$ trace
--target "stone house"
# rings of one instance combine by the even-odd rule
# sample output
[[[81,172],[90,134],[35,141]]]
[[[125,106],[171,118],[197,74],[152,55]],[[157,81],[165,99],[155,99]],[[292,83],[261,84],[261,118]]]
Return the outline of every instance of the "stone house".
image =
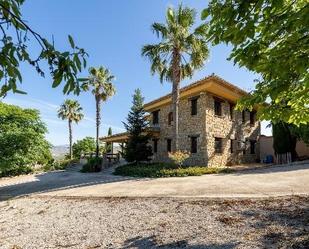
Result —
[[[212,75],[180,89],[179,114],[179,149],[190,152],[190,158],[185,161],[187,165],[223,166],[244,163],[250,163],[259,161],[259,150],[260,122],[256,120],[256,111],[246,111],[240,112],[234,110],[235,104],[239,98],[248,94],[248,93],[217,76]],[[150,114],[150,130],[153,136],[151,143],[153,150],[153,161],[160,162],[169,161],[168,152],[174,151],[173,122],[171,94],[169,94],[152,101],[144,105],[145,110]],[[101,139],[106,142],[125,142],[127,136],[126,132]]]

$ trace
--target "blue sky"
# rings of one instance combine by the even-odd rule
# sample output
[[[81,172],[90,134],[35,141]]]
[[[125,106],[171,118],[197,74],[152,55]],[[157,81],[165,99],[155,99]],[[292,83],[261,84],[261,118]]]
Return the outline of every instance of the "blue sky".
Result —
[[[56,46],[60,49],[69,49],[67,38],[68,34],[72,35],[77,45],[84,48],[89,54],[88,66],[98,66],[103,65],[109,68],[116,77],[115,85],[117,89],[117,94],[102,106],[102,121],[101,134],[105,135],[110,125],[114,133],[123,131],[122,122],[126,117],[131,104],[132,94],[135,88],[140,88],[147,102],[171,91],[171,87],[169,83],[160,84],[157,76],[151,76],[150,71],[150,65],[147,59],[141,57],[141,49],[144,44],[158,42],[156,36],[151,32],[150,25],[154,22],[164,22],[165,16],[165,11],[168,6],[177,6],[181,1],[153,0],[135,0],[125,1],[121,0],[105,1],[96,0],[82,1],[73,1],[67,0],[53,1],[27,0],[22,8],[23,17],[33,29],[49,39],[54,38]],[[67,122],[57,119],[57,107],[67,98],[78,99],[84,109],[85,119],[75,126],[73,132],[74,140],[95,135],[95,105],[93,96],[89,93],[83,93],[79,96],[69,95],[63,95],[61,86],[55,89],[51,88],[51,78],[47,74],[45,78],[40,77],[33,69],[22,65],[23,84],[19,88],[29,93],[25,95],[9,94],[3,101],[25,107],[36,108],[40,110],[42,118],[47,125],[49,132],[46,137],[52,144],[57,145],[67,144]],[[230,48],[224,45],[210,47],[210,56],[203,69],[195,73],[194,78],[183,81],[182,86],[213,73],[238,86],[248,91],[254,88],[254,79],[258,77],[245,69],[234,66],[232,62],[226,60],[230,52]],[[207,6],[207,1],[203,0],[182,1],[184,5],[192,7],[199,12]],[[266,129],[263,122],[262,134],[270,134],[270,129]],[[37,51],[35,44],[31,44],[31,50],[35,55]],[[87,76],[87,69],[81,75]]]

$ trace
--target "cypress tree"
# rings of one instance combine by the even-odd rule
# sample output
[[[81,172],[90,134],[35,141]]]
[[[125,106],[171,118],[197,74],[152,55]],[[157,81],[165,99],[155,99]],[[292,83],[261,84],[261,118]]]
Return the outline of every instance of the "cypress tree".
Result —
[[[152,148],[147,144],[151,136],[143,134],[148,125],[148,121],[147,121],[145,116],[146,114],[143,108],[144,97],[143,99],[140,89],[136,89],[133,96],[132,106],[127,118],[127,123],[123,123],[129,135],[128,142],[124,147],[124,151],[123,156],[127,162],[131,162],[138,163],[142,161],[150,161],[152,154]]]
[[[108,142],[105,144],[105,150],[108,154],[109,153],[112,151],[112,144]],[[112,135],[112,128],[110,127],[109,126],[108,133],[107,135],[110,136]]]

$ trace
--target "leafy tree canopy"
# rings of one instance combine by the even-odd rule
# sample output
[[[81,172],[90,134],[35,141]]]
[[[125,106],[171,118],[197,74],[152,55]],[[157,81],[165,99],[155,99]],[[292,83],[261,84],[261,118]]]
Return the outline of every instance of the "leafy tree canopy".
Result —
[[[275,122],[281,121],[298,125],[309,123],[309,76],[308,72],[309,64],[309,38],[308,34],[309,30],[309,5],[307,0],[258,0],[254,1],[242,0],[212,0],[207,8],[202,13],[202,18],[207,20],[209,26],[208,31],[209,40],[215,45],[223,42],[232,45],[232,52],[229,58],[239,65],[261,75],[261,79],[258,80],[254,91],[247,97],[241,100],[238,104],[238,109],[251,108],[255,105],[260,105],[259,115],[261,119],[271,120]],[[271,105],[263,105],[268,101]]]
[[[133,104],[127,118],[127,123],[124,123],[126,129],[129,134],[129,138],[127,143],[124,149],[124,158],[129,162],[135,162],[137,163],[143,161],[149,161],[152,154],[151,146],[147,145],[150,138],[148,135],[144,135],[143,132],[148,126],[148,121],[146,120],[145,113],[143,106],[144,98],[142,97],[140,89],[136,89],[133,98]]]
[[[96,148],[96,143],[94,138],[92,137],[86,137],[80,140],[79,140],[73,144],[73,154],[74,158],[78,158],[82,155],[80,154],[91,153],[95,152]]]
[[[42,76],[45,74],[40,63],[44,62],[48,64],[53,80],[52,87],[57,87],[62,81],[66,81],[62,92],[67,93],[73,92],[77,94],[80,92],[79,82],[84,80],[77,77],[78,73],[82,71],[86,66],[86,60],[87,54],[83,49],[76,46],[73,39],[69,34],[68,39],[71,49],[70,51],[65,51],[61,52],[55,48],[54,41],[50,42],[32,29],[22,17],[20,9],[25,0],[0,0],[0,31],[2,34],[0,41],[0,97],[5,96],[10,91],[17,93],[26,93],[18,89],[18,83],[22,83],[22,76],[20,70],[20,63],[25,63],[33,66],[38,73]],[[36,42],[39,48],[37,56],[31,55],[29,51],[29,42]]]
[[[45,139],[45,135],[47,131],[45,124],[41,120],[38,111],[33,109],[23,109],[17,106],[5,104],[0,102],[0,176],[18,174],[30,172],[35,164],[46,164],[51,160],[50,145]]]

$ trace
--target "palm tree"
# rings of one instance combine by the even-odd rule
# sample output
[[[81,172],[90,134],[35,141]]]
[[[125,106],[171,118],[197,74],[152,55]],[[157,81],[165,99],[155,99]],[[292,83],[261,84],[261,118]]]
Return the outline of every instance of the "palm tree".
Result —
[[[161,40],[158,44],[145,45],[142,49],[142,55],[148,57],[151,62],[151,74],[159,73],[161,84],[164,80],[172,82],[172,96],[173,114],[174,126],[175,148],[176,152],[178,149],[178,115],[179,95],[180,81],[187,77],[192,77],[194,70],[199,69],[204,65],[204,61],[208,58],[209,53],[207,45],[206,36],[207,26],[204,24],[193,29],[196,14],[194,10],[181,5],[176,9],[169,7],[166,14],[166,24],[156,23],[152,23],[152,30]]]
[[[62,119],[63,120],[67,119],[68,120],[69,134],[69,142],[70,150],[69,154],[71,160],[72,158],[72,122],[78,123],[84,116],[82,112],[82,108],[78,102],[79,101],[67,99],[60,107],[58,111],[58,117]]]
[[[101,102],[106,102],[108,98],[109,98],[115,94],[115,88],[112,82],[115,78],[110,72],[110,71],[102,66],[98,68],[93,68],[92,66],[89,70],[89,74],[88,81],[84,84],[83,88],[87,91],[90,87],[92,89],[92,93],[95,97],[96,107],[96,157],[100,156],[99,155],[99,133],[101,117],[100,115],[101,109]]]

